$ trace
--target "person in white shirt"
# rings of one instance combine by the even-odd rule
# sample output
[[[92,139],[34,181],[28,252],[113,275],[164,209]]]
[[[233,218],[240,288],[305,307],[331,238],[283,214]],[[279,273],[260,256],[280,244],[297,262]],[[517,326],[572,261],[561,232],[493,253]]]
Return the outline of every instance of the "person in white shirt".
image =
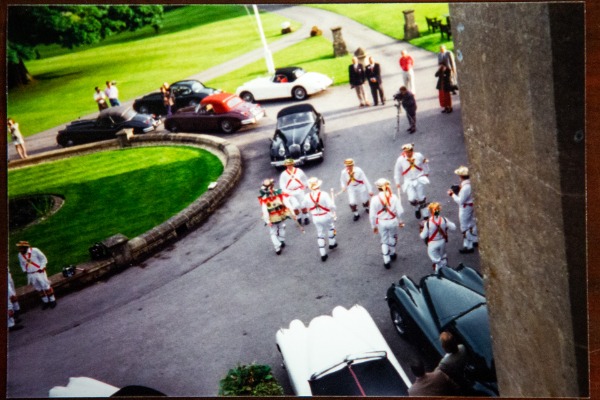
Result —
[[[27,241],[19,241],[17,245],[19,253],[18,258],[21,268],[27,274],[28,284],[32,285],[39,294],[43,303],[42,309],[55,308],[57,304],[55,299],[54,292],[46,273],[47,257],[37,248],[31,247]]]
[[[282,191],[288,195],[295,214],[301,223],[302,219],[305,225],[309,225],[308,208],[302,207],[302,203],[306,194],[307,184],[307,176],[301,169],[294,166],[295,162],[292,158],[284,160],[284,164],[287,168],[280,174],[279,185]]]
[[[391,268],[391,262],[397,259],[396,247],[398,236],[398,228],[404,227],[403,221],[399,218],[403,211],[400,199],[393,193],[390,187],[390,182],[384,178],[376,180],[375,184],[378,189],[378,194],[371,199],[370,204],[370,214],[369,212],[371,226],[375,234],[379,233],[381,242],[381,249],[383,256],[384,266],[387,270]]]
[[[337,248],[336,233],[334,222],[334,214],[336,210],[335,204],[329,194],[320,190],[322,181],[315,177],[313,177],[308,180],[308,185],[310,192],[306,194],[303,202],[303,206],[308,209],[312,216],[313,222],[316,228],[317,232],[319,251],[323,262],[327,260],[328,256],[326,249],[325,232],[327,232],[328,238],[329,249]]]
[[[397,187],[400,188],[402,178],[402,189],[407,195],[408,202],[415,208],[415,215],[417,219],[421,219],[421,210],[427,206],[425,190],[425,185],[429,184],[429,167],[428,160],[420,153],[414,151],[414,144],[405,144],[401,147],[403,151],[397,159],[394,169],[394,179]]]
[[[106,85],[105,94],[108,98],[111,106],[117,106],[121,105],[121,104],[118,98],[119,94],[118,90],[116,86],[115,82],[106,81]]]
[[[344,161],[345,167],[341,172],[340,181],[342,192],[347,191],[348,195],[349,206],[354,215],[352,220],[357,221],[360,217],[358,210],[358,202],[361,202],[366,212],[369,212],[369,201],[373,193],[372,187],[368,179],[362,169],[356,166],[353,159],[349,158]]]
[[[95,92],[93,96],[95,102],[97,103],[99,111],[101,111],[109,107],[107,103],[106,100],[107,97],[105,93],[98,88],[100,87],[95,87]]]
[[[431,202],[428,207],[431,216],[423,223],[420,235],[427,245],[427,250],[429,258],[431,259],[434,272],[438,272],[439,268],[447,266],[447,261],[446,244],[448,240],[448,230],[454,231],[457,227],[454,223],[446,218],[441,216],[441,205],[436,202]]]
[[[474,252],[474,247],[478,246],[478,233],[476,225],[476,220],[474,214],[474,204],[468,167],[464,166],[460,166],[454,173],[460,177],[460,185],[456,188],[457,194],[452,189],[448,190],[448,194],[459,205],[459,217],[460,227],[463,234],[463,248],[458,251],[463,254]]]
[[[258,198],[262,216],[265,225],[269,227],[269,233],[277,255],[281,254],[282,250],[285,246],[286,232],[285,220],[291,218],[292,206],[288,199],[288,195],[282,192],[281,189],[275,189],[273,179],[265,179],[262,184],[260,190],[260,195]]]

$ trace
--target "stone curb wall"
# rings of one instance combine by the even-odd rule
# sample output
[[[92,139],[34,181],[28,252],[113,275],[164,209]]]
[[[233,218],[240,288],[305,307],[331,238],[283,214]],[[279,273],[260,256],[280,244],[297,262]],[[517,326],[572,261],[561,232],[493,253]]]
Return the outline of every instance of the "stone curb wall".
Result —
[[[54,275],[49,278],[57,297],[74,290],[78,290],[100,279],[105,278],[126,268],[134,263],[139,262],[163,248],[165,244],[175,241],[204,222],[216,208],[220,205],[235,186],[241,177],[242,171],[242,159],[239,149],[228,141],[214,136],[191,134],[165,134],[128,135],[126,140],[122,138],[56,150],[14,161],[9,164],[10,169],[39,164],[45,162],[102,151],[130,147],[176,145],[200,147],[216,155],[224,165],[224,171],[217,181],[216,188],[207,191],[183,210],[161,224],[134,238],[126,240],[113,248],[109,249],[110,255],[107,259],[86,262],[76,266],[76,271],[73,276],[66,278],[60,273]],[[17,294],[21,308],[25,310],[41,304],[37,293],[30,285],[17,288]]]

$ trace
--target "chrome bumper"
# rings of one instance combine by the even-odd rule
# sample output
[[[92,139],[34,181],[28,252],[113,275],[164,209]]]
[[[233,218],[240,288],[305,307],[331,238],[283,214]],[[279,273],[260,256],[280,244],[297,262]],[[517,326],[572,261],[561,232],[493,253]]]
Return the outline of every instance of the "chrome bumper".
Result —
[[[308,155],[299,157],[298,159],[294,159],[294,165],[303,165],[305,162],[319,159],[323,158],[323,152],[319,152],[312,154]],[[277,161],[272,161],[271,164],[272,166],[277,167],[283,166],[284,160],[279,160]]]

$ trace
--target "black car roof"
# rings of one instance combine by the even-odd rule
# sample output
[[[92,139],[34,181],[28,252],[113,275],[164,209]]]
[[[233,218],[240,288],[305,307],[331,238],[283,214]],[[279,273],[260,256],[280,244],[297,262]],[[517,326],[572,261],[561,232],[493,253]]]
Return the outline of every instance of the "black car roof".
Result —
[[[131,106],[121,105],[122,106],[117,106],[106,108],[108,109],[103,110],[99,113],[99,117],[112,116],[120,116],[124,114],[129,111],[132,107]]]
[[[312,105],[308,103],[303,103],[297,105],[291,106],[284,108],[278,112],[277,117],[278,119],[282,116],[294,114],[298,113],[311,112],[315,112],[316,114],[316,111]]]
[[[292,76],[293,76],[294,71],[295,71],[302,68],[298,67],[292,66],[293,67],[288,67],[280,68],[276,69],[275,74],[283,74],[289,77]]]

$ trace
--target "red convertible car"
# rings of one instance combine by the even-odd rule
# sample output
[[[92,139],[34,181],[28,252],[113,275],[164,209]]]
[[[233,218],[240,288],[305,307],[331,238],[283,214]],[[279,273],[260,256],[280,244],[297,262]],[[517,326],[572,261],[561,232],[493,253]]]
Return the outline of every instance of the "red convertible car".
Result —
[[[187,107],[179,110],[171,116],[166,118],[164,122],[165,128],[172,132],[201,132],[219,130],[225,133],[231,133],[236,131],[245,125],[255,124],[266,115],[265,110],[258,104],[247,103],[238,96],[228,93],[219,93],[205,97],[198,106]]]

